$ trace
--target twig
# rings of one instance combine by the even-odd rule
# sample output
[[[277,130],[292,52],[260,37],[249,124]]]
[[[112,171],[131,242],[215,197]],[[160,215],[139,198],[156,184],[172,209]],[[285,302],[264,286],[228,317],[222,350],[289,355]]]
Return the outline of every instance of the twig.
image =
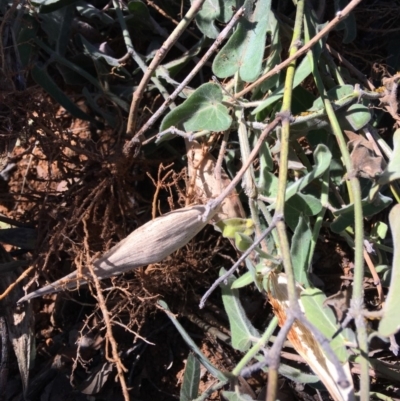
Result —
[[[30,273],[34,270],[34,266],[32,266],[27,269],[18,277],[16,281],[15,281],[11,284],[9,286],[1,295],[0,293],[0,301],[4,299],[18,284],[19,283],[27,277],[28,277]]]
[[[287,315],[287,318],[283,326],[281,327],[279,332],[273,345],[270,349],[268,353],[268,367],[269,365],[268,375],[267,394],[266,401],[275,401],[277,393],[278,371],[280,360],[280,353],[284,343],[291,328],[295,320],[294,316],[291,313]]]
[[[217,38],[190,73],[175,90],[153,115],[141,128],[132,139],[125,150],[125,153],[129,151],[129,148],[133,146],[143,135],[158,119],[167,108],[171,102],[175,100],[183,89],[184,89],[200,70],[203,66],[217,49],[222,42],[227,36],[232,28],[243,14],[245,8],[241,7],[235,14],[225,28],[220,33]],[[150,140],[142,141],[144,145],[148,143],[154,138],[148,139]]]
[[[190,8],[184,17],[158,51],[145,72],[137,88],[133,94],[133,96],[130,108],[127,127],[127,135],[131,136],[134,135],[136,129],[137,117],[139,106],[141,100],[144,92],[155,70],[167,54],[174,44],[186,29],[201,8],[205,0],[195,0],[192,4]]]
[[[376,286],[378,294],[380,304],[384,303],[384,297],[383,290],[380,278],[376,271],[375,267],[368,252],[366,248],[365,247],[363,251],[364,257],[374,281],[374,285]]]
[[[262,132],[258,140],[250,154],[247,160],[230,183],[222,192],[218,197],[208,202],[207,206],[210,211],[215,209],[230,193],[240,182],[244,174],[257,155],[262,145],[269,133],[273,131],[278,125],[282,120],[282,115],[279,113],[277,113],[276,117]],[[203,216],[204,219],[208,216]]]
[[[344,57],[333,48],[329,45],[327,44],[325,45],[328,51],[351,72],[364,83],[364,84],[369,90],[373,91],[375,88],[371,81],[368,80],[366,76]]]
[[[162,9],[156,4],[152,1],[150,0],[146,0],[146,2],[148,5],[152,7],[159,13],[167,19],[168,19],[171,21],[176,25],[180,24],[179,23],[179,22],[169,15]],[[186,30],[186,32],[198,40],[200,40],[200,38],[195,34],[189,30]]]
[[[344,19],[348,16],[348,14],[363,0],[352,0],[341,12],[337,14],[335,18],[324,28],[310,40],[307,44],[302,47],[294,54],[289,57],[283,62],[275,67],[256,81],[237,94],[235,94],[235,98],[239,98],[244,96],[247,93],[258,86],[264,81],[278,73],[282,70],[287,67],[295,60],[306,53],[310,49],[322,38],[326,35],[337,25]]]
[[[117,60],[121,63],[125,62],[130,56],[138,65],[141,70],[146,74],[147,66],[140,55],[135,51],[123,13],[121,9],[119,0],[113,0],[114,5],[116,12],[118,20],[120,24],[123,35],[125,45],[127,49],[127,52],[121,59]],[[155,76],[151,76],[151,80],[162,95],[164,99],[168,98],[169,94],[165,87],[164,87],[159,79]],[[171,103],[171,108],[173,106]]]
[[[98,301],[100,310],[101,310],[106,328],[107,332],[107,338],[111,345],[112,355],[112,362],[116,365],[118,376],[125,401],[130,401],[129,393],[125,379],[124,374],[127,370],[123,365],[118,353],[118,347],[112,332],[112,325],[108,309],[107,309],[101,287],[100,282],[95,273],[92,265],[90,262],[90,257],[88,253],[89,248],[87,243],[89,236],[86,219],[85,217],[83,220],[83,226],[85,234],[84,241],[87,255],[86,256],[88,262],[87,267],[92,277],[96,290],[96,297]]]

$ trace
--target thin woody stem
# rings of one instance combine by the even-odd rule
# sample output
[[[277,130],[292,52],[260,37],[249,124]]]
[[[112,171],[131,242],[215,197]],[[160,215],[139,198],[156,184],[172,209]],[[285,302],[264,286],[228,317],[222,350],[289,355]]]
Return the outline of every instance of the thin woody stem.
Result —
[[[168,107],[170,103],[176,99],[182,91],[196,75],[208,60],[214,52],[216,52],[221,43],[228,35],[230,31],[243,14],[245,8],[241,7],[235,14],[225,28],[221,32],[213,44],[204,55],[190,73],[175,90],[170,96],[144,125],[140,129],[134,136],[128,145],[128,147],[132,146],[140,139],[147,130],[152,127]],[[150,140],[142,141],[144,145],[148,143],[154,138],[148,139]]]
[[[137,115],[141,99],[146,88],[154,72],[161,62],[165,57],[174,44],[183,33],[194,18],[201,8],[205,0],[195,0],[184,17],[158,51],[143,76],[142,79],[133,95],[128,119],[127,130],[127,134],[130,136],[134,135],[136,128]]]
[[[298,58],[303,55],[317,43],[322,38],[326,35],[337,25],[344,19],[348,16],[348,14],[363,0],[352,0],[341,12],[337,14],[333,20],[305,45],[296,52],[292,54],[283,62],[275,67],[256,81],[237,94],[235,94],[235,98],[239,98],[244,96],[244,95],[260,85],[264,81],[278,73],[282,70],[290,65],[294,61]]]

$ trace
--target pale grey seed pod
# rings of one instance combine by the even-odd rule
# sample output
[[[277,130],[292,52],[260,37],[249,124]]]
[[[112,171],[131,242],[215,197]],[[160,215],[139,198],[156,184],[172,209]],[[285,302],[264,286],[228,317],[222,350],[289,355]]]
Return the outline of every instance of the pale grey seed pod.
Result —
[[[217,207],[210,210],[207,206],[197,205],[176,210],[150,221],[137,229],[107,252],[100,258],[93,263],[95,273],[99,280],[117,275],[135,268],[159,262],[189,242],[195,235],[201,231],[216,212]],[[76,271],[58,280],[21,298],[18,303],[47,294],[58,292],[64,290],[71,290],[87,282],[91,274],[86,269],[79,279]],[[203,218],[206,214],[207,220]]]

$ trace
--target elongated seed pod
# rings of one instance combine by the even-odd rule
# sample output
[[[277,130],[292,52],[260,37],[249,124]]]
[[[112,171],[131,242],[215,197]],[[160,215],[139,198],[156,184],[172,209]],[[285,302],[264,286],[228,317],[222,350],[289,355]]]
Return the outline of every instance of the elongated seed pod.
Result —
[[[208,212],[208,220],[216,213],[217,209],[208,210],[206,206],[198,205],[176,210],[150,221],[137,229],[107,252],[100,258],[93,263],[95,273],[100,280],[149,264],[159,262],[186,244],[198,233],[204,228],[208,221],[204,221],[202,217]],[[76,271],[56,281],[21,298],[18,303],[47,294],[69,289],[75,289],[78,285],[85,284],[90,278],[90,273],[86,269],[80,278]]]

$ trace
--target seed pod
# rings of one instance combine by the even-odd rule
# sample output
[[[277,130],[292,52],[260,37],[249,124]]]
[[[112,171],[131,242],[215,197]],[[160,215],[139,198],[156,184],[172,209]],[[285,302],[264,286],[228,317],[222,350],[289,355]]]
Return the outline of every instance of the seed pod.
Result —
[[[137,229],[107,252],[100,258],[93,263],[95,273],[100,280],[149,264],[159,262],[186,244],[198,233],[204,228],[208,221],[201,218],[207,213],[209,219],[217,212],[216,208],[208,210],[206,206],[198,205],[176,210],[150,221]],[[57,292],[68,289],[75,289],[78,285],[87,283],[90,278],[90,274],[86,268],[81,278],[76,271],[57,281],[33,292],[20,299],[18,303],[40,296]]]

